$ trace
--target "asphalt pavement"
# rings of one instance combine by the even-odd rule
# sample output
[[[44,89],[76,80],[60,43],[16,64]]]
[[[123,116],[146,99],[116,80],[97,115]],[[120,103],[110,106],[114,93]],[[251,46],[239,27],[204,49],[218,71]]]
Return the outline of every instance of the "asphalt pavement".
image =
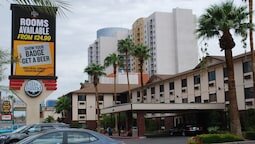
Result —
[[[144,138],[146,137],[138,138],[119,138],[115,137],[114,139],[117,139],[126,143],[127,144],[186,144],[189,137],[183,137],[179,136],[181,137],[168,137],[152,138]]]

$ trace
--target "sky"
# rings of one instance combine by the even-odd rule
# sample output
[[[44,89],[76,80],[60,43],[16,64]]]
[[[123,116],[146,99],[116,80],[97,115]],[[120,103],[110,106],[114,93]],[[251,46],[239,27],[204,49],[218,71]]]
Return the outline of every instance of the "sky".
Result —
[[[210,5],[219,3],[225,0],[67,0],[70,5],[70,12],[65,11],[66,16],[57,16],[56,33],[56,72],[58,89],[50,95],[47,99],[56,99],[63,95],[80,88],[80,83],[87,79],[87,75],[83,73],[84,69],[87,65],[87,49],[96,39],[96,30],[107,27],[122,27],[131,29],[133,22],[140,17],[147,17],[156,11],[165,12],[172,12],[172,8],[183,8],[192,9],[193,12],[198,18]],[[11,52],[11,17],[10,2],[7,0],[0,0],[0,48]],[[224,55],[224,53],[220,51],[217,39],[208,40],[208,51],[210,55]],[[236,42],[237,44],[233,51],[234,55],[236,55],[244,52],[244,50],[239,42],[241,38],[237,38]],[[8,86],[9,82],[8,77],[0,82],[0,86]],[[6,65],[7,70],[5,72],[6,77],[10,76],[10,66]],[[235,0],[235,4],[238,5],[245,4],[242,0]],[[198,52],[202,44],[198,42]],[[248,47],[246,51],[250,51]]]

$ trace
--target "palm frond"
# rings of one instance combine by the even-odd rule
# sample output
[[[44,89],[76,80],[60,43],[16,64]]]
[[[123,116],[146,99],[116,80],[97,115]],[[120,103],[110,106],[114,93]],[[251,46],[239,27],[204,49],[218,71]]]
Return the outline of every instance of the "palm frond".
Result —
[[[43,6],[41,10],[42,11],[52,15],[55,15],[56,11],[56,8],[58,8],[57,14],[61,16],[66,16],[66,12],[70,12],[71,6],[67,1],[61,0],[11,0],[14,2],[18,4],[21,4],[25,6],[23,7],[26,8],[31,8],[24,5],[33,5],[38,6]]]

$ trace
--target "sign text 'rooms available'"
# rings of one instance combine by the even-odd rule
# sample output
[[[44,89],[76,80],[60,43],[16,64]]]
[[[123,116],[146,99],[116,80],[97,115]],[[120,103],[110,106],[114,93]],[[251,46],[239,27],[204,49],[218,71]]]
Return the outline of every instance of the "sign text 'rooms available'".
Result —
[[[49,33],[50,28],[49,27],[49,21],[46,19],[38,19],[24,18],[20,18],[20,22],[19,33],[17,36],[17,39],[20,40],[34,40],[38,41],[39,40],[46,41],[50,41],[51,39],[51,37]]]

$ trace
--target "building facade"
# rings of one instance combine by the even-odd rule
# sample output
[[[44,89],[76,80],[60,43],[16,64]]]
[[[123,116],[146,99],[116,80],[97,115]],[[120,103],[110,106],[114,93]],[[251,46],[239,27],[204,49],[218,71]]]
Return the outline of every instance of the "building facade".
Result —
[[[121,28],[104,28],[97,31],[97,38],[94,43],[91,44],[88,49],[88,64],[92,64],[93,63],[102,65],[104,64],[104,60],[109,54],[113,53],[117,53],[118,45],[118,40],[124,39],[128,37],[130,35],[130,31],[129,29]],[[107,67],[106,69],[106,73],[109,74],[113,72],[113,68],[111,67]]]
[[[151,15],[145,19],[144,37],[145,43],[149,48],[151,53],[151,57],[148,62],[148,71],[150,75],[159,74],[174,74],[185,71],[194,67],[198,62],[198,50],[197,41],[195,33],[196,23],[196,17],[192,14],[192,10],[187,9],[183,9],[175,8],[172,13],[164,12],[155,12]],[[185,53],[189,55],[181,56]],[[167,64],[164,63],[167,61]]]
[[[229,104],[228,87],[227,81],[228,81],[225,62],[225,58],[220,56],[208,56],[203,60],[206,61],[206,65],[202,66],[199,63],[194,69],[173,75],[165,76],[165,78],[159,75],[154,75],[144,88],[144,96],[142,97],[141,94],[142,88],[132,89],[132,102],[135,103],[140,102],[143,97],[144,99],[144,103],[181,103],[179,104],[188,103],[224,103],[227,105]],[[242,54],[234,57],[235,82],[237,95],[238,107],[239,110],[246,110],[250,108],[255,108],[254,100],[253,83],[251,64],[250,58],[246,54]]]
[[[132,116],[137,120],[137,128],[144,123],[143,118],[152,118],[154,117],[164,121],[162,128],[164,129],[168,129],[184,122],[183,112],[194,112],[199,113],[206,110],[221,110],[222,112],[226,111],[229,104],[228,88],[227,81],[228,80],[225,68],[225,58],[221,56],[207,56],[203,61],[203,65],[201,63],[194,67],[194,68],[184,72],[173,75],[153,75],[143,88],[136,85],[132,85],[132,103],[127,103],[127,85],[122,85],[118,84],[117,90],[118,96],[118,103],[119,105],[113,106],[114,99],[113,98],[113,84],[100,84],[99,86],[101,114],[105,114],[117,112],[128,112],[132,111],[137,114]],[[249,55],[243,54],[234,57],[234,65],[238,106],[238,110],[243,111],[251,108],[255,108],[254,101],[254,95],[252,81],[251,63]],[[71,92],[70,96],[72,99],[72,120],[85,123],[88,125],[95,125],[96,115],[96,108],[95,106],[96,102],[94,89],[92,84],[89,84],[83,89]],[[141,103],[142,98],[145,100]],[[142,89],[144,95],[142,96]]]
[[[196,23],[196,17],[192,14],[192,10],[186,9],[175,8],[172,13],[166,12],[155,12],[149,16],[145,18],[140,18],[135,21],[132,25],[132,32],[127,29],[121,28],[104,28],[97,31],[97,39],[94,43],[89,46],[88,51],[88,62],[89,64],[93,63],[102,64],[106,56],[113,52],[117,52],[118,44],[118,40],[127,38],[128,36],[132,37],[134,44],[143,44],[147,46],[150,50],[151,56],[149,60],[145,62],[144,67],[144,71],[151,76],[155,74],[174,74],[185,71],[194,67],[198,62],[198,50],[197,41],[195,33]],[[128,71],[133,72],[139,72],[139,63],[137,59],[133,57],[128,57]],[[112,68],[108,67],[105,72],[109,74],[112,72]],[[181,56],[186,53],[189,55]],[[167,60],[167,66],[165,63]]]

